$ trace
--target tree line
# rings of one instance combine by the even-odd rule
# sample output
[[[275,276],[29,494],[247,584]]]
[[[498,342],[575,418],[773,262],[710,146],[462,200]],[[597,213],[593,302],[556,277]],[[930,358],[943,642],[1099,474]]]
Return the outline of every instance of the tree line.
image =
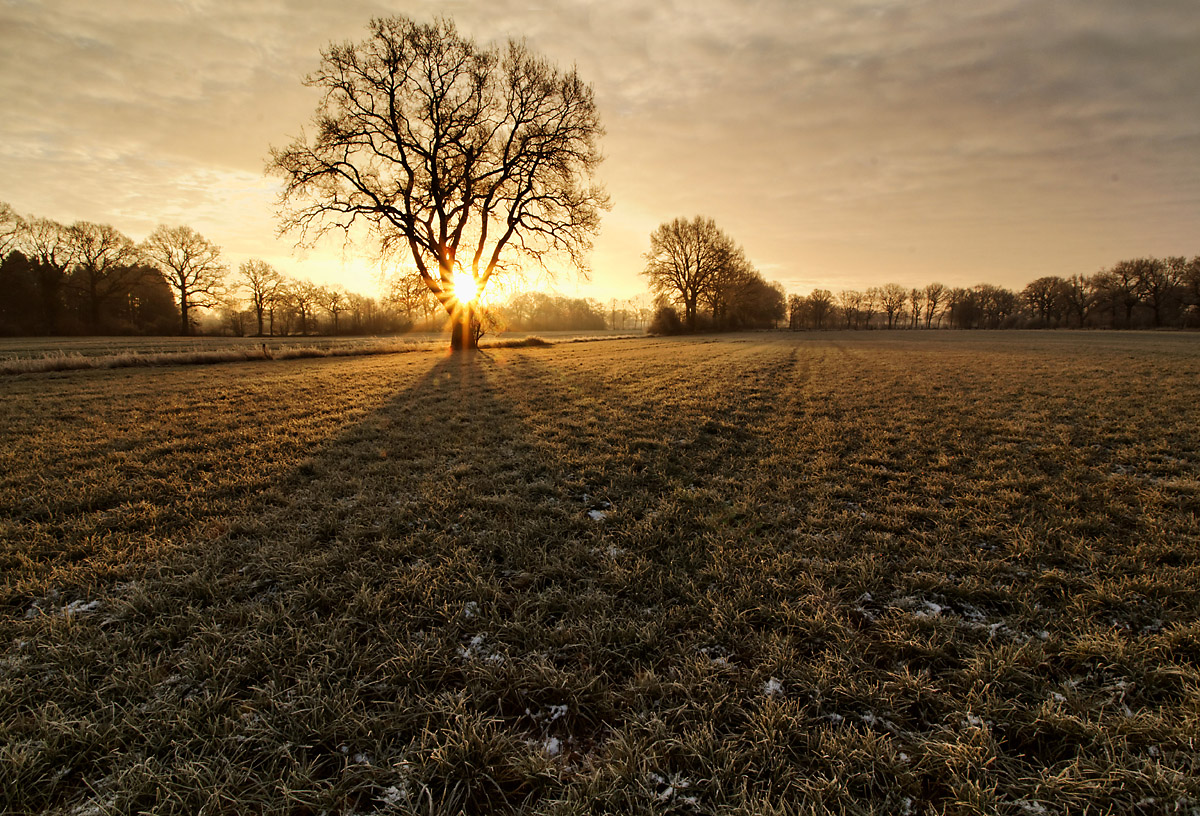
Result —
[[[1092,275],[1043,276],[1017,291],[985,283],[970,287],[949,287],[937,282],[913,289],[892,283],[863,290],[847,289],[836,292],[816,288],[808,296],[792,295],[788,298],[788,322],[791,329],[940,328],[974,329],[1043,328],[1184,328],[1200,326],[1200,256],[1126,259]]]
[[[45,218],[20,216],[8,205],[0,202],[0,335],[154,335],[195,333],[270,336],[325,334],[383,334],[417,330],[440,331],[448,319],[444,308],[415,271],[384,277],[379,297],[366,296],[338,286],[324,286],[280,272],[264,260],[251,258],[232,271],[222,259],[221,248],[189,227],[160,226],[139,244],[112,226],[81,221],[67,225]],[[488,310],[489,324],[495,328],[535,331],[603,329],[629,323],[645,325],[646,315],[629,307],[607,309],[597,301],[524,290]]]

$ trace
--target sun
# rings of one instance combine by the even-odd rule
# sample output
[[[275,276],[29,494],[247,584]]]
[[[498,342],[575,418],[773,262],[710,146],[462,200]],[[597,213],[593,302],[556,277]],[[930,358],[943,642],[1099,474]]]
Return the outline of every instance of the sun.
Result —
[[[477,299],[479,294],[476,282],[471,273],[459,270],[455,272],[453,276],[453,287],[455,295],[460,301],[467,302],[473,302]]]

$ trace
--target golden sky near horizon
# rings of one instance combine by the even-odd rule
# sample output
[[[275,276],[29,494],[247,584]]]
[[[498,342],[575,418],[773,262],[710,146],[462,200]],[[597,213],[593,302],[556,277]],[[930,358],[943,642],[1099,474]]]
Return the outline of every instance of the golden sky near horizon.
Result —
[[[897,282],[905,285],[994,283],[1018,288],[1039,275],[1090,273],[1128,256],[1200,254],[1200,7],[1198,0],[844,0],[838,3],[797,0],[596,0],[303,1],[155,0],[0,0],[0,199],[26,215],[110,223],[140,241],[159,223],[188,224],[222,247],[230,264],[261,256],[285,273],[373,292],[371,248],[334,245],[300,255],[275,234],[274,202],[279,182],[262,174],[269,148],[286,144],[309,122],[318,94],[300,83],[330,41],[363,40],[370,17],[401,13],[422,21],[444,13],[480,42],[523,36],[533,48],[593,83],[607,133],[599,176],[614,200],[595,245],[590,284],[564,275],[552,285],[565,294],[606,299],[645,292],[640,272],[651,229],[674,216],[710,215],[736,240],[764,275],[796,293]]]

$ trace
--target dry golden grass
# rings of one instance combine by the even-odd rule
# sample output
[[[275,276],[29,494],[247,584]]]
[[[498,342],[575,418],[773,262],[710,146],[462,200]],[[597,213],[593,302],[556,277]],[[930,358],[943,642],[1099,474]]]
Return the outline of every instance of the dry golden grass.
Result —
[[[531,813],[1191,813],[1200,807],[1200,344],[1187,335],[874,333],[620,341],[483,351],[470,363],[438,353],[9,376],[0,385],[0,797],[8,812]]]

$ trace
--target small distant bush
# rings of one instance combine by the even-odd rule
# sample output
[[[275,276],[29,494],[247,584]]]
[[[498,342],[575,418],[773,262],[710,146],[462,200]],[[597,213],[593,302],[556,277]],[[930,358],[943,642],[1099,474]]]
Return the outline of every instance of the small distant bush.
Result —
[[[675,335],[684,333],[685,328],[677,310],[669,305],[659,306],[653,317],[648,328],[649,334],[666,335]]]
[[[515,339],[499,340],[481,344],[481,347],[492,348],[510,348],[533,347],[541,347],[553,345],[549,341],[537,336],[530,336],[525,338]]]

